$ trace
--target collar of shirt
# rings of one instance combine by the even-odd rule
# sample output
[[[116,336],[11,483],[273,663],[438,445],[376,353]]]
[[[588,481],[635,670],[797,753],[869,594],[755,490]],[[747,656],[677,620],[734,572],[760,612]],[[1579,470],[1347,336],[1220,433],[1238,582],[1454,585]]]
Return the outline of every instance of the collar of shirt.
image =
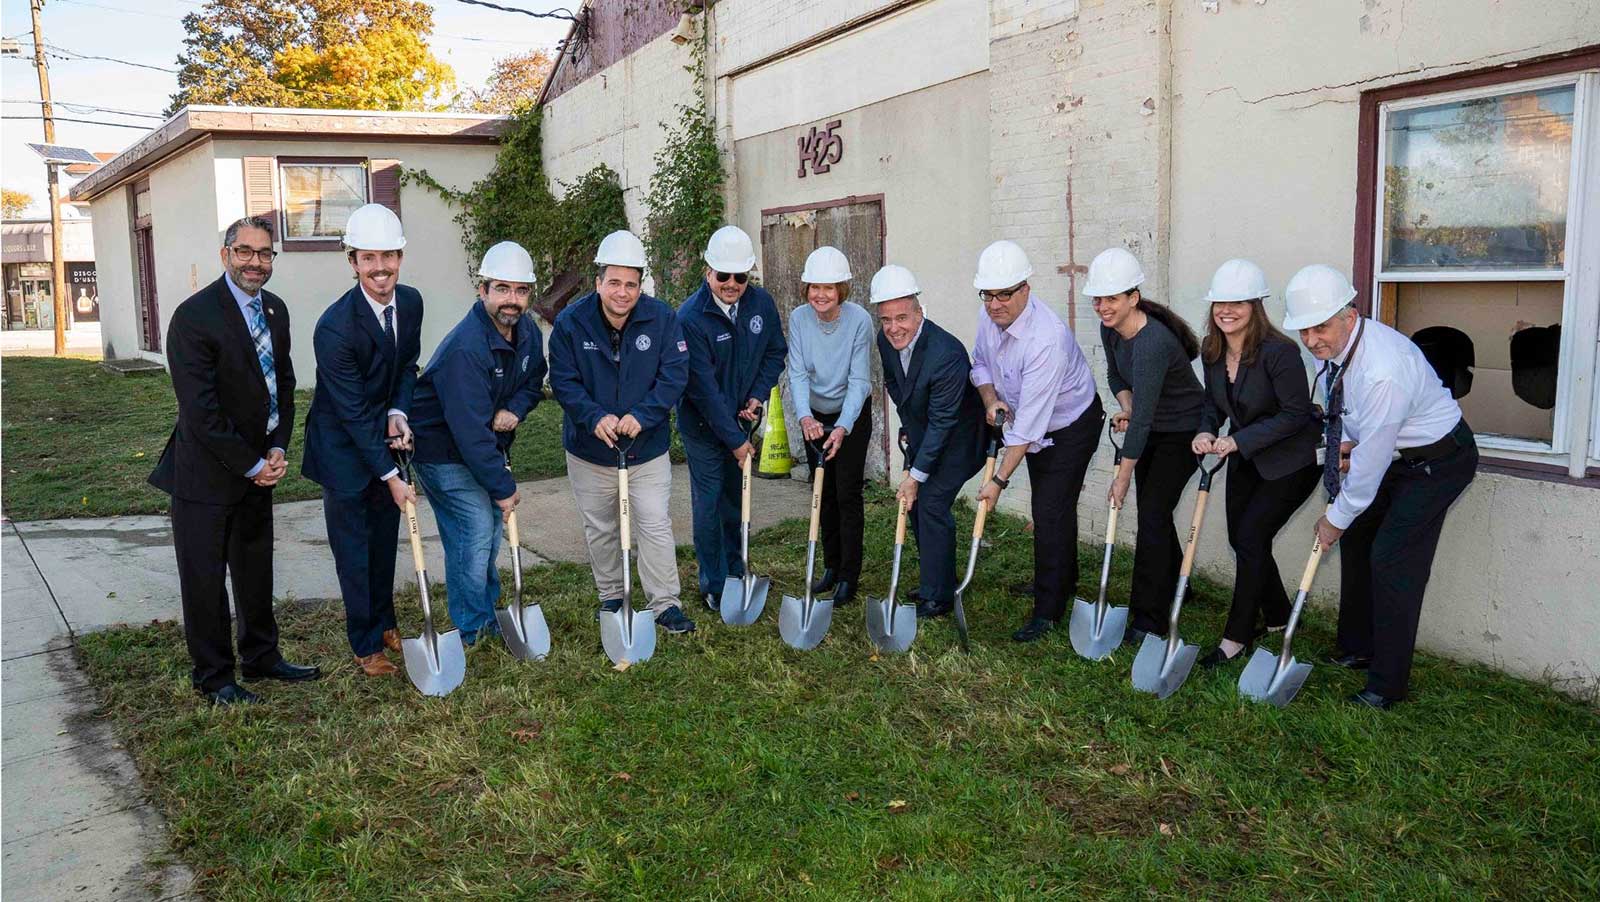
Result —
[[[734,305],[725,304],[713,294],[711,298],[718,308],[730,322],[734,321],[735,316],[734,309],[737,305],[737,301]]]
[[[924,314],[924,318],[917,331],[906,347],[898,352],[900,361],[902,365],[902,370],[908,370],[912,355],[926,324],[926,319]]]
[[[1035,306],[1038,302],[1030,296],[1029,300],[1023,311],[1011,325],[1001,331],[1003,336],[1007,336],[1019,339],[1024,338],[1028,333],[1032,323]]]
[[[225,272],[224,276],[226,283],[242,312],[246,315],[248,324],[250,316],[249,306],[252,302],[262,299],[259,292],[253,297],[247,294],[234,282],[229,274]]]
[[[1336,357],[1331,361],[1333,364],[1342,368],[1346,363],[1351,352],[1357,336],[1364,330],[1364,324],[1361,317],[1358,317],[1356,328],[1352,330],[1344,346]]]
[[[364,286],[357,286],[376,317],[380,326],[384,325],[384,309],[396,309],[393,318],[397,336],[399,327],[398,310],[395,304],[396,295],[392,295],[389,304],[382,304],[374,300],[365,290]]]

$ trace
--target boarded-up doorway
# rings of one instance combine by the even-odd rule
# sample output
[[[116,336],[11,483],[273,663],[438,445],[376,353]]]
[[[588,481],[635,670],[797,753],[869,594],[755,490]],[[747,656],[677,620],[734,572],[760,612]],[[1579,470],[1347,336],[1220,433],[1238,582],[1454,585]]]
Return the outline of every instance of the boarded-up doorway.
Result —
[[[816,204],[771,209],[762,211],[762,263],[763,285],[772,294],[787,325],[789,311],[805,303],[799,282],[806,257],[819,246],[830,245],[843,251],[851,267],[850,300],[870,310],[869,287],[873,274],[883,265],[884,247],[883,195],[855,196]],[[873,393],[870,403],[873,416],[873,435],[866,466],[869,478],[885,478],[889,446],[886,433],[887,409],[882,384],[882,370],[874,342],[871,362]],[[786,376],[780,381],[791,454],[798,463],[804,460],[804,448]]]

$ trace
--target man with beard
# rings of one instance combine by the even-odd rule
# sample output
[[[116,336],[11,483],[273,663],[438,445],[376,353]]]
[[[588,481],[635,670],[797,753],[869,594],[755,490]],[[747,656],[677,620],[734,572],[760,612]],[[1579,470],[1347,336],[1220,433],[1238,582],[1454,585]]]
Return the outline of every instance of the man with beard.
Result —
[[[534,269],[530,254],[514,242],[502,242],[488,249],[480,265],[477,299],[459,324],[443,339],[417,383],[411,421],[414,432],[416,472],[436,517],[446,557],[447,599],[451,619],[467,645],[499,632],[495,611],[501,592],[497,562],[502,525],[518,502],[517,486],[505,461],[517,427],[541,400],[546,367],[540,328],[526,313],[533,289]]]
[[[252,704],[261,699],[235,682],[226,576],[231,575],[239,621],[238,643],[244,679],[312,680],[320,675],[317,668],[287,664],[278,649],[278,631],[272,607],[272,489],[287,471],[285,452],[292,434],[294,377],[290,355],[290,322],[285,302],[262,288],[272,274],[274,253],[270,222],[249,216],[228,226],[220,253],[225,275],[176,307],[167,333],[167,356],[178,407],[177,425],[149,481],[169,495],[186,641],[193,664],[191,683],[215,705]]]
[[[361,672],[369,676],[393,675],[400,671],[382,652],[401,652],[393,605],[393,586],[400,513],[416,493],[400,476],[390,449],[410,449],[413,441],[408,416],[417,379],[423,300],[417,289],[397,283],[405,240],[398,216],[380,204],[367,204],[350,214],[343,239],[356,284],[320,316],[313,337],[316,364],[316,386],[306,425],[306,447],[302,473],[323,487],[325,521],[347,615],[347,635]]]

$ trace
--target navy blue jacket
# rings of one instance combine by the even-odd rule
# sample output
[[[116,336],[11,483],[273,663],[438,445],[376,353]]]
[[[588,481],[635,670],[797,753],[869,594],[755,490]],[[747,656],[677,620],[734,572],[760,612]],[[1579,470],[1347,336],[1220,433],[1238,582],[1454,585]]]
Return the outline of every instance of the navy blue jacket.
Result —
[[[785,364],[787,349],[777,308],[769,293],[755,285],[748,285],[738,304],[738,322],[731,325],[714,300],[708,284],[702,282],[698,290],[687,298],[677,310],[677,319],[689,348],[690,366],[688,387],[679,408],[679,432],[718,439],[731,451],[748,441],[736,417],[751,397],[765,403]]]
[[[513,441],[514,432],[495,432],[491,425],[496,412],[505,409],[522,420],[540,403],[547,366],[543,356],[542,334],[532,317],[524,315],[514,327],[515,346],[501,335],[480,300],[474,299],[466,316],[446,335],[418,381],[410,419],[415,441],[415,460],[422,463],[463,463],[494,501],[513,496],[517,486],[502,457]]]
[[[902,371],[898,353],[880,331],[877,340],[884,371],[884,390],[895,404],[908,438],[908,466],[929,474],[931,478],[951,475],[963,482],[982,467],[986,441],[985,409],[977,389],[971,384],[969,355],[960,340],[926,319],[914,347],[909,372]]]
[[[358,284],[328,307],[317,322],[313,337],[316,366],[316,385],[306,423],[306,439],[302,473],[329,490],[357,492],[395,467],[386,442],[388,409],[397,409],[409,415],[416,383],[424,300],[416,289],[400,284],[395,290],[398,342],[390,343]]]
[[[549,347],[551,392],[564,411],[562,436],[564,449],[578,458],[600,466],[617,466],[616,452],[592,433],[601,417],[633,415],[643,429],[627,452],[630,463],[650,461],[667,452],[670,444],[670,411],[682,396],[688,377],[689,357],[686,343],[670,305],[642,293],[623,330],[616,358],[597,294],[592,292],[565,307],[554,321]]]

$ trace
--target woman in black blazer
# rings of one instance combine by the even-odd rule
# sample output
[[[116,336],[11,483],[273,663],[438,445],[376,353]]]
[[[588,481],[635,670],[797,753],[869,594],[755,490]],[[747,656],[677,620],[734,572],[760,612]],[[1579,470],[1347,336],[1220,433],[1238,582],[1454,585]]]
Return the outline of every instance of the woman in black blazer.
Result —
[[[1271,551],[1274,537],[1309,496],[1321,477],[1315,454],[1320,432],[1313,414],[1307,378],[1297,343],[1273,327],[1265,312],[1262,300],[1268,293],[1264,275],[1258,266],[1245,260],[1230,260],[1218,269],[1206,298],[1213,303],[1201,350],[1206,384],[1200,427],[1191,447],[1196,454],[1213,453],[1228,460],[1226,514],[1230,543],[1236,554],[1236,575],[1231,609],[1220,644],[1200,661],[1211,668],[1241,657],[1263,633],[1283,629],[1291,606]],[[1232,425],[1227,436],[1217,437],[1224,419]],[[1264,619],[1265,631],[1257,629],[1258,610]]]

